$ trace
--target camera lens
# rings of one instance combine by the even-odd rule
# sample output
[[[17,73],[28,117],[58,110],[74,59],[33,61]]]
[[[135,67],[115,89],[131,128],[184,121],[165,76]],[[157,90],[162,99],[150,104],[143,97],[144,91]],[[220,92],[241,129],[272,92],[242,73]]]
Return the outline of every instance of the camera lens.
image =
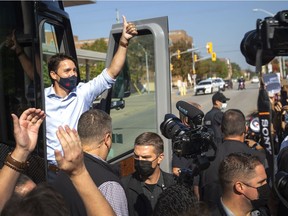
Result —
[[[240,47],[241,52],[244,56],[246,60],[247,63],[253,66],[257,65],[256,64],[256,58],[257,50],[262,47],[262,43],[261,42],[258,38],[259,38],[256,30],[251,30],[244,35],[244,37],[241,42]],[[262,57],[262,65],[268,64],[271,60],[275,57],[272,52],[267,50],[263,50]]]
[[[164,121],[161,123],[160,128],[161,132],[166,138],[171,139],[175,138],[176,136],[184,134],[185,132],[189,130],[189,128],[183,124],[182,124],[181,120],[174,115],[172,114],[166,114],[165,117]]]
[[[287,23],[288,23],[288,11],[286,10],[282,11],[281,11],[277,13],[275,17],[276,17],[276,20],[277,18],[280,22]]]
[[[277,173],[275,177],[276,177],[276,186],[278,190],[281,194],[283,196],[287,199],[288,197],[288,173],[284,172],[285,171],[281,171]]]

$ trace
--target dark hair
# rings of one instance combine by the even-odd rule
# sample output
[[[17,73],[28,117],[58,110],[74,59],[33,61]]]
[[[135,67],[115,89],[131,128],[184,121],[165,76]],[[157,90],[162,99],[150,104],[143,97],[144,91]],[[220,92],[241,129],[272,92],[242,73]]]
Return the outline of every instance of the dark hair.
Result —
[[[262,164],[257,156],[245,153],[232,153],[227,156],[220,164],[218,173],[219,175],[219,180],[221,185],[224,191],[231,183],[232,183],[236,180],[243,181],[245,178],[245,180],[249,180],[255,176],[256,175],[255,171],[255,167],[258,165]]]
[[[169,187],[160,194],[153,212],[153,216],[163,216],[161,215],[170,216],[200,216],[210,215],[208,208],[203,202],[199,202],[193,192],[192,187],[184,184],[176,184]]]
[[[134,146],[138,145],[145,146],[154,146],[155,148],[156,154],[160,154],[163,153],[164,149],[163,139],[157,134],[153,132],[145,132],[136,137],[134,144]]]
[[[105,112],[101,110],[96,109],[92,109],[83,113],[80,117],[77,128],[79,136],[82,142],[82,144],[84,144],[88,141],[95,140],[96,142],[100,142],[103,138],[107,132],[112,132],[112,121],[110,116]]]
[[[74,58],[63,53],[58,53],[54,55],[49,59],[48,66],[48,70],[49,76],[51,80],[51,81],[54,85],[54,80],[52,78],[50,74],[51,71],[57,72],[60,63],[65,60],[72,60],[76,67],[77,65],[77,63],[75,59]]]
[[[34,188],[35,187],[31,188],[33,187],[31,186],[36,186],[36,183],[30,178],[26,175],[22,173],[21,173],[18,179],[17,180],[15,187],[14,192],[15,193],[21,196],[24,196]]]
[[[11,214],[14,216],[69,216],[70,214],[63,198],[58,192],[56,192],[54,188],[46,183],[41,183],[30,192],[25,197],[21,198],[15,196],[14,198],[9,200],[4,207],[2,213],[1,211],[1,216],[11,216]],[[9,208],[13,208],[12,210]]]
[[[230,109],[225,112],[224,113],[222,119],[221,128],[224,135],[224,137],[232,136],[237,135],[241,135],[246,132],[246,122],[244,114],[239,110],[237,109]]]
[[[21,186],[25,184],[29,181],[31,181],[33,180],[26,175],[22,173],[20,173],[20,175],[18,179],[17,178],[16,186]]]

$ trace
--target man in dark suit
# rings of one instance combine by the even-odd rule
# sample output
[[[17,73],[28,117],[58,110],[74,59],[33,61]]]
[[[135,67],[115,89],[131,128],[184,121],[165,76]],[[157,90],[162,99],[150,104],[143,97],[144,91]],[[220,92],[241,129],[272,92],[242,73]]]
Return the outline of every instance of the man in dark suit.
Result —
[[[112,126],[111,117],[103,111],[95,109],[87,111],[81,115],[78,124],[78,131],[84,153],[84,159],[85,165],[89,173],[96,185],[110,204],[117,216],[118,215],[128,215],[128,207],[126,195],[121,183],[120,179],[111,165],[105,162],[112,145]],[[56,178],[55,182],[53,184],[57,191],[62,194],[70,210],[70,215],[85,216],[87,215],[84,205],[76,189],[73,185],[68,175],[64,172],[60,171]]]
[[[265,164],[266,160],[265,152],[252,149],[244,142],[247,129],[245,118],[244,114],[240,110],[234,109],[230,109],[223,113],[221,127],[224,137],[224,141],[218,146],[215,159],[210,165],[207,170],[205,170],[201,173],[200,192],[200,199],[206,202],[210,206],[215,206],[217,203],[222,193],[220,184],[219,183],[218,172],[219,166],[223,159],[230,154],[237,152],[246,153],[258,156],[263,164]]]
[[[134,147],[134,163],[136,171],[132,174],[121,179],[127,196],[129,211],[129,216],[147,216],[152,215],[155,206],[158,198],[162,191],[171,185],[175,183],[173,175],[165,172],[160,169],[160,164],[164,157],[163,150],[164,152],[164,147],[162,138],[158,134],[151,132],[141,133],[135,140]]]
[[[221,216],[236,215],[257,215],[266,216],[270,215],[266,206],[270,197],[271,190],[267,182],[267,176],[263,165],[257,156],[254,156],[250,154],[240,153],[232,153],[225,158],[221,163],[219,169],[219,179],[221,186],[223,190],[223,193],[218,203],[218,207],[213,210],[212,215],[216,216],[221,215]]]

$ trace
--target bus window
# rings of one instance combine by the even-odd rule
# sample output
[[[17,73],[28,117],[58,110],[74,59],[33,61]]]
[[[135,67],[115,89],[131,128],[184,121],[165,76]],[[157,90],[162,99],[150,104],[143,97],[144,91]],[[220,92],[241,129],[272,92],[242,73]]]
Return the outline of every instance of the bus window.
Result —
[[[152,33],[150,32],[147,34],[138,36],[130,39],[126,62],[124,67],[121,73],[129,74],[130,83],[129,90],[131,95],[125,98],[125,107],[119,110],[111,109],[110,114],[112,118],[113,132],[113,143],[112,148],[108,156],[108,160],[114,158],[132,149],[133,149],[135,138],[140,134],[148,131],[157,132],[156,111],[155,67],[154,44]],[[113,88],[113,92],[121,92],[121,88],[117,87],[117,82]],[[120,78],[122,80],[127,81],[120,76],[117,80]],[[125,84],[121,85],[125,87]],[[114,93],[113,96],[117,93]]]
[[[36,95],[40,95],[35,90],[33,81],[34,77],[33,72],[32,72],[32,76],[28,76],[21,63],[22,55],[22,51],[26,56],[30,57],[34,55],[35,51],[32,47],[32,39],[33,29],[32,31],[33,22],[30,21],[33,16],[31,9],[29,11],[29,4],[25,7],[21,5],[21,2],[17,4],[8,1],[2,2],[1,0],[0,5],[0,50],[0,135],[0,142],[14,147],[13,127],[11,117],[11,113],[14,113],[19,116],[26,108],[36,106]],[[21,52],[16,49],[16,45],[20,48]],[[33,71],[33,63],[32,66],[32,71]]]
[[[49,76],[48,67],[48,63],[49,59],[51,56],[61,52],[65,52],[64,43],[64,28],[58,25],[56,25],[46,22],[44,22],[41,29],[41,37],[42,57],[42,69],[43,73],[44,87],[48,87],[52,84]]]

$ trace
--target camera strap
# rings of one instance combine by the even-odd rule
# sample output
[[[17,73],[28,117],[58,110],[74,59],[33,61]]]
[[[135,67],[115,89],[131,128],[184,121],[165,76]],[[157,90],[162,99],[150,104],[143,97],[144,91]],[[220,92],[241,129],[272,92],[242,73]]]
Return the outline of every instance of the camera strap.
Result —
[[[269,98],[268,93],[265,88],[265,87],[262,74],[262,56],[263,50],[258,48],[256,56],[256,73],[260,73],[260,86],[257,104],[258,108],[259,118],[260,130],[261,136],[260,145],[265,149],[266,157],[268,164],[268,168],[267,172],[268,176],[271,180],[273,188],[279,198],[284,205],[288,208],[288,203],[284,197],[280,194],[275,183],[275,172],[274,174],[275,166],[274,160],[275,154],[274,141],[271,132],[272,115],[271,114],[271,106]]]

